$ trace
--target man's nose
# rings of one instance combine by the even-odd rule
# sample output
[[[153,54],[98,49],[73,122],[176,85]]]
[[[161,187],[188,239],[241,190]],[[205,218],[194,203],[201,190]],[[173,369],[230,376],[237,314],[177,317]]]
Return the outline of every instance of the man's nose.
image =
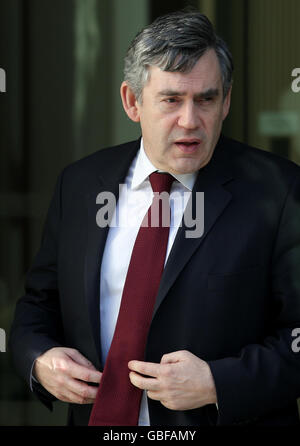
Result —
[[[191,103],[190,103],[183,105],[180,111],[180,115],[178,119],[178,124],[179,126],[190,130],[195,129],[199,127],[199,119],[195,105]]]

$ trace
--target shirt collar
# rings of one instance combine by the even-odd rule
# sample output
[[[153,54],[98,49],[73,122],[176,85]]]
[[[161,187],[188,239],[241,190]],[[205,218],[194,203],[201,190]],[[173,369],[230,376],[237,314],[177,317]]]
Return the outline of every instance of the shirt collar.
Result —
[[[138,189],[141,185],[148,177],[150,174],[158,170],[151,162],[145,152],[143,143],[143,139],[141,139],[141,143],[133,173],[131,185],[131,189]],[[197,172],[186,174],[172,174],[174,178],[180,182],[184,187],[191,191],[192,190],[197,176]]]

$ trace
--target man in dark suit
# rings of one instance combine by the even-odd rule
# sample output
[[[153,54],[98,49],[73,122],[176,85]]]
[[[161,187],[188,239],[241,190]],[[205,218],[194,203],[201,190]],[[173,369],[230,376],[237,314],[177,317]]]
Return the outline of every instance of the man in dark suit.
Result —
[[[10,344],[17,368],[42,401],[50,407],[55,398],[70,402],[69,424],[89,424],[93,408],[93,424],[98,424],[98,410],[104,407],[112,424],[119,424],[112,414],[118,403],[115,386],[106,384],[114,374],[118,386],[118,367],[109,366],[116,323],[126,303],[124,284],[129,272],[143,215],[151,203],[152,192],[149,179],[155,171],[171,174],[173,182],[170,189],[171,219],[165,255],[164,268],[155,297],[142,357],[125,356],[131,345],[125,343],[118,353],[130,389],[140,389],[141,399],[135,424],[168,425],[299,424],[297,399],[300,395],[300,356],[295,347],[295,331],[300,325],[300,168],[293,163],[221,136],[222,123],[229,111],[233,68],[230,53],[224,42],[216,36],[209,21],[202,14],[181,12],[160,18],[140,33],[130,46],[125,61],[125,80],[120,88],[123,105],[128,117],[141,125],[142,139],[98,152],[67,167],[59,177],[46,222],[41,248],[27,277],[26,294],[19,300],[11,333]],[[112,225],[113,217],[126,209],[135,224]],[[136,301],[128,316],[133,327],[144,302],[137,292],[141,305]],[[196,233],[199,217],[204,219],[204,232],[193,237],[188,221],[193,221]],[[204,213],[198,213],[197,198],[200,192],[204,193]],[[103,209],[107,210],[109,225],[103,225]],[[116,197],[116,205],[105,207],[110,197]],[[184,217],[191,209],[195,218],[188,220]],[[143,267],[150,250],[149,246],[144,253]],[[120,338],[129,334],[118,327]],[[150,281],[146,285],[151,287],[151,271],[147,271]],[[127,189],[118,189],[122,183]]]

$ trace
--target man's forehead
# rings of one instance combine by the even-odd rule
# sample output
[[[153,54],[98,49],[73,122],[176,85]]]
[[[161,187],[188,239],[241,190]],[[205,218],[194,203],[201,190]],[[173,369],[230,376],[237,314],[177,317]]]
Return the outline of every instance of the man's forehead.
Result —
[[[193,92],[193,97],[201,99],[201,98],[210,97],[215,97],[219,96],[220,93],[220,89],[216,87],[217,88],[212,88],[202,89],[201,91],[197,91]],[[182,89],[178,88],[172,89],[173,88],[168,88],[158,91],[157,94],[159,96],[184,96],[188,94],[190,92],[186,89]]]
[[[222,81],[221,76],[215,76],[211,75],[205,76],[196,76],[198,75],[189,76],[179,72],[163,72],[161,73],[154,73],[154,76],[149,78],[148,86],[154,94],[160,96],[183,95],[190,93],[197,95],[211,92],[214,95],[218,94],[222,89]]]
[[[185,90],[183,89],[192,87],[200,89],[199,92],[205,90],[218,88],[222,82],[221,72],[217,58],[214,52],[207,57],[206,58],[206,53],[198,60],[192,69],[186,72],[174,71],[176,72],[165,71],[156,66],[149,66],[149,80],[148,85],[153,86],[159,90],[175,88]]]

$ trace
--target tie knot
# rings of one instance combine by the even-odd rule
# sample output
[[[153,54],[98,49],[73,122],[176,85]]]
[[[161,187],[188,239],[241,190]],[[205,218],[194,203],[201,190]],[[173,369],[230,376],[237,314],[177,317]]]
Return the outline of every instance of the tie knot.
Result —
[[[165,192],[170,193],[171,187],[174,180],[174,177],[168,173],[162,173],[154,172],[148,176],[152,187],[153,192],[159,192],[157,193]]]

